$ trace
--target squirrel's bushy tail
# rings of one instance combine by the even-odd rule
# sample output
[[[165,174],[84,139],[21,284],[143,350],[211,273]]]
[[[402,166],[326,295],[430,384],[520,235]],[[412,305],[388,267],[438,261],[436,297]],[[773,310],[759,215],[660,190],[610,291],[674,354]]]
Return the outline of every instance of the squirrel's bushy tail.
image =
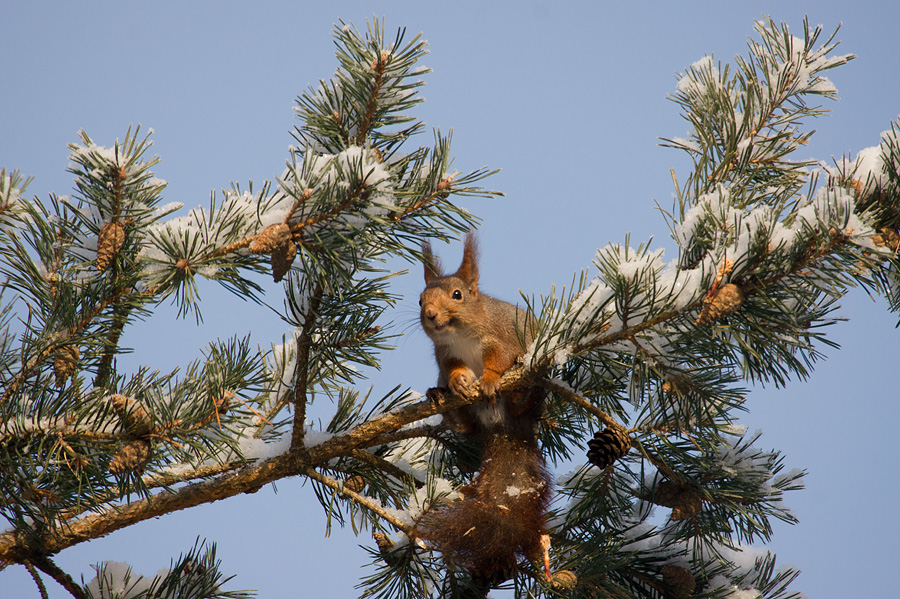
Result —
[[[461,489],[463,499],[426,513],[416,525],[416,535],[431,542],[451,561],[469,570],[476,581],[486,584],[496,584],[509,578],[516,572],[518,559],[522,557],[537,562],[542,556],[541,537],[545,531],[545,515],[550,491],[549,476],[536,441],[504,433],[487,436],[484,442],[481,469],[473,481]]]

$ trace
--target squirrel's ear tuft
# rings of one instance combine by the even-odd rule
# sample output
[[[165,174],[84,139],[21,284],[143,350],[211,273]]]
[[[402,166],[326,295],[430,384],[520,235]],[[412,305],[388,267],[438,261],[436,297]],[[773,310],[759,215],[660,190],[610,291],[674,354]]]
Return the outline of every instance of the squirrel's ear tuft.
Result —
[[[426,284],[430,283],[431,281],[444,276],[440,262],[440,261],[432,252],[431,242],[427,240],[422,243],[422,249],[424,269],[424,277]]]
[[[470,293],[477,294],[477,287],[479,275],[478,270],[478,245],[476,236],[470,231],[466,237],[462,262],[456,274],[456,276],[465,282],[469,287]]]

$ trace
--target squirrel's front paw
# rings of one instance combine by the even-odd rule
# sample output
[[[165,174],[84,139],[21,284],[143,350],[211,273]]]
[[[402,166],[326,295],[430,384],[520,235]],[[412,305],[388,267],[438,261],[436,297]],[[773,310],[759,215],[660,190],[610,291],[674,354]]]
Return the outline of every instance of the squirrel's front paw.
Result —
[[[489,398],[495,398],[499,391],[501,384],[501,378],[499,374],[486,370],[482,378],[480,386],[482,393]]]
[[[451,391],[458,396],[464,396],[468,395],[469,389],[468,389],[470,380],[467,373],[459,371],[451,375],[448,385]]]
[[[426,392],[426,398],[432,402],[438,405],[443,404],[445,394],[443,390],[439,388],[429,388]]]

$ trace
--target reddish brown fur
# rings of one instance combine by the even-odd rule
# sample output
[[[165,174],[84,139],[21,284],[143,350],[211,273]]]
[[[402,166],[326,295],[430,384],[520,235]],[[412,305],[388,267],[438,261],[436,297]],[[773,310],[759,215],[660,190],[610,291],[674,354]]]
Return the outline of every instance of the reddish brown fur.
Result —
[[[511,367],[524,351],[524,347],[532,338],[531,322],[524,311],[513,305],[479,293],[478,286],[477,243],[473,234],[466,237],[463,260],[458,270],[453,275],[444,275],[427,242],[422,248],[425,256],[424,273],[426,288],[420,296],[421,320],[424,329],[435,344],[436,359],[440,372],[438,386],[447,386],[455,393],[464,395],[475,378],[481,377],[481,391],[491,398],[499,388],[501,375]],[[471,353],[477,354],[476,365],[468,358]],[[454,293],[459,293],[459,299],[455,299]]]
[[[461,489],[464,499],[437,510],[430,511],[417,523],[416,534],[434,543],[450,561],[470,571],[474,579],[483,584],[497,584],[511,577],[517,570],[518,559],[539,561],[542,553],[540,538],[545,531],[545,515],[549,494],[548,476],[535,443],[510,435],[496,434],[486,439],[481,470],[472,482]]]

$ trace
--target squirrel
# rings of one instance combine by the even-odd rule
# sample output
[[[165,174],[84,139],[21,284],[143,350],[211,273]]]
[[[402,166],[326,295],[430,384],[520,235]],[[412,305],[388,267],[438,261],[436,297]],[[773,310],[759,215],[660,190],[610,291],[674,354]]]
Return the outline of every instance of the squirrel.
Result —
[[[455,274],[445,275],[428,242],[423,243],[425,289],[419,298],[421,326],[433,342],[439,373],[437,386],[458,395],[468,395],[479,377],[481,391],[486,399],[443,414],[451,430],[482,450],[479,472],[471,482],[459,489],[461,500],[427,511],[415,525],[414,535],[432,543],[452,562],[468,569],[475,583],[485,586],[498,584],[514,576],[520,556],[534,563],[543,559],[545,573],[550,580],[548,548],[545,519],[550,492],[550,480],[538,442],[538,422],[543,410],[543,392],[533,388],[500,392],[501,375],[515,364],[535,335],[535,321],[521,308],[478,292],[478,250],[475,235],[467,234],[462,262]],[[427,394],[434,399],[434,389]]]

